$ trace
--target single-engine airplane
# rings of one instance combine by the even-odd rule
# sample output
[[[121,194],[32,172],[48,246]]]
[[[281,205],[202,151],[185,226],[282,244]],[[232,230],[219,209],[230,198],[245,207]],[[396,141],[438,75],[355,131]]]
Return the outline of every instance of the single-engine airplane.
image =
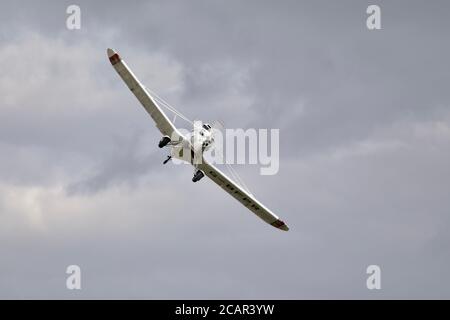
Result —
[[[184,136],[169,119],[155,100],[137,78],[117,52],[112,49],[108,48],[107,53],[109,60],[116,71],[153,119],[157,127],[163,136],[158,145],[160,149],[167,146],[171,147],[171,155],[164,162],[164,164],[168,162],[172,156],[182,160],[186,160],[186,156],[182,150],[190,150],[190,162],[195,167],[195,172],[192,181],[197,182],[206,175],[214,182],[259,217],[267,223],[277,228],[285,231],[289,230],[288,226],[276,215],[261,203],[252,195],[227,176],[203,157],[203,152],[212,146],[214,142],[211,125],[205,123],[199,128],[195,128],[189,136]],[[193,161],[199,153],[201,161]]]

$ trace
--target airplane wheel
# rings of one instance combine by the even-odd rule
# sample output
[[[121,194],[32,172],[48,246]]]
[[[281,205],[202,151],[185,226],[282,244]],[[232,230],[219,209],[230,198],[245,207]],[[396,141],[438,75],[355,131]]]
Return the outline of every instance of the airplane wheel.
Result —
[[[192,180],[194,183],[198,181],[204,177],[204,173],[200,170],[198,170],[195,174],[193,178],[192,179]]]
[[[166,136],[163,136],[158,145],[160,147],[158,148],[163,148],[165,146],[171,141],[170,137]]]

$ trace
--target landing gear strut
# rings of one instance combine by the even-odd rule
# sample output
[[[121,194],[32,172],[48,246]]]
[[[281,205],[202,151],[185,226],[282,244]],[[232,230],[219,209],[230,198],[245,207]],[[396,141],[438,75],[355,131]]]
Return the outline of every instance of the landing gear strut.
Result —
[[[204,177],[204,173],[200,170],[197,170],[192,179],[193,182],[197,182],[198,181]]]

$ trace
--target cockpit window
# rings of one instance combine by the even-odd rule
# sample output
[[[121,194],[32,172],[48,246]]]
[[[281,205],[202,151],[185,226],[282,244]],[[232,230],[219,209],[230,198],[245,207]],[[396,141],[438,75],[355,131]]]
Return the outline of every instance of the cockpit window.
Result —
[[[203,126],[202,127],[207,130],[209,131],[211,128],[212,127],[208,124],[203,124]]]

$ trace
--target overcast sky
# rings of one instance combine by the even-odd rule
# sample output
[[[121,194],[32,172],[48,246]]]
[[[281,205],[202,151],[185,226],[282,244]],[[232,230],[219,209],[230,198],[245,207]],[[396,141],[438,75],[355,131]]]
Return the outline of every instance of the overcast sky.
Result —
[[[447,1],[134,1],[77,1],[81,9],[81,30],[70,31],[66,27],[66,9],[73,1],[1,1],[0,21],[0,298],[149,298],[158,299],[237,298],[290,299],[313,298],[450,298],[450,89],[450,45],[448,40],[450,5]],[[228,128],[280,128],[280,172],[274,176],[261,176],[257,165],[235,167],[257,198],[288,223],[292,230],[286,233],[268,226],[208,179],[192,184],[193,169],[189,166],[161,165],[167,152],[156,147],[161,136],[149,117],[112,68],[105,54],[108,47],[115,48],[144,83],[190,118],[207,121],[222,120]],[[82,290],[66,290],[66,266],[78,264],[82,271]],[[381,266],[381,291],[366,289],[366,267],[373,264]],[[380,4],[382,29],[370,31],[366,28],[367,5]]]

